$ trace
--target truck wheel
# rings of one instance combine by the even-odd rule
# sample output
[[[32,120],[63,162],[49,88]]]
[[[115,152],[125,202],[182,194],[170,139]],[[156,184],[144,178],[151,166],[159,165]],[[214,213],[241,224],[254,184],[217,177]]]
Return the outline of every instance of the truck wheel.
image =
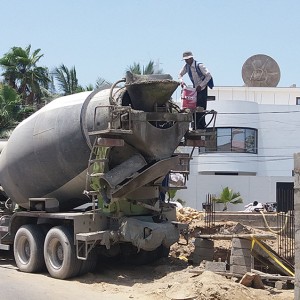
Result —
[[[46,236],[44,247],[44,257],[47,269],[50,275],[55,278],[61,279],[65,279],[76,276],[79,272],[81,267],[81,261],[77,259],[73,236],[70,231],[70,230],[63,226],[58,226],[50,229]]]
[[[159,247],[152,251],[147,251],[140,249],[140,251],[138,251],[136,247],[132,246],[131,245],[132,250],[127,252],[123,251],[122,252],[121,256],[122,262],[126,264],[139,265],[144,265],[149,264],[157,260],[162,257],[161,248],[162,246]],[[132,251],[135,250],[135,253]]]
[[[44,235],[38,226],[30,224],[31,225],[24,225],[20,227],[16,234],[14,241],[14,255],[15,261],[17,266],[21,271],[31,273],[41,271],[45,266],[43,254]]]
[[[87,273],[92,272],[95,270],[97,263],[97,254],[96,249],[92,249],[88,256],[87,260],[82,260],[82,264],[79,273],[79,275],[83,275]]]

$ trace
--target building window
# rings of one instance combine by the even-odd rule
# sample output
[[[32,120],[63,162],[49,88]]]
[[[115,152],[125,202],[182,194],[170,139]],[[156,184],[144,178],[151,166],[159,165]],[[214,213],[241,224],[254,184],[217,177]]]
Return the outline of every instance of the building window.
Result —
[[[296,105],[300,105],[300,97],[296,97]]]
[[[215,135],[209,136],[207,142],[207,146],[205,152],[229,152],[248,153],[252,153],[257,154],[257,129],[247,128],[233,127],[235,128],[215,128]]]

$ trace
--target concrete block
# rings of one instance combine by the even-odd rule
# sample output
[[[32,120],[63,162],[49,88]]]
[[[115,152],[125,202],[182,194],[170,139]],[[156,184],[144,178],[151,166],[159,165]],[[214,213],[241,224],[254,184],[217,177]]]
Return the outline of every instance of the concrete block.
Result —
[[[240,256],[251,257],[251,251],[250,249],[236,248],[232,248],[231,251],[231,255],[236,256]]]
[[[287,283],[283,281],[276,281],[275,284],[275,288],[279,290],[287,289]]]
[[[243,275],[247,273],[247,272],[251,272],[251,266],[244,266],[234,265],[230,265],[230,273]]]
[[[244,239],[238,238],[233,238],[232,241],[232,248],[250,249],[251,249],[251,242],[252,244],[251,240]]]
[[[249,257],[239,256],[235,256],[231,255],[230,258],[230,265],[235,265],[246,266],[250,266],[251,268],[252,258],[248,256]]]
[[[214,272],[226,272],[226,263],[224,262],[219,262],[207,261],[205,265],[205,270],[208,270]]]

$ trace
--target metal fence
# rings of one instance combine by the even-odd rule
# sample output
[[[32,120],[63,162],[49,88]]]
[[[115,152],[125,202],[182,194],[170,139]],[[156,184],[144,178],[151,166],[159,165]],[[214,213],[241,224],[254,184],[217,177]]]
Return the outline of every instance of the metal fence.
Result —
[[[279,230],[278,233],[278,254],[282,257],[284,258],[292,264],[296,263],[295,262],[295,236],[294,211],[292,210],[293,211],[283,212],[279,212],[277,215],[277,226]]]
[[[295,261],[295,225],[294,202],[294,184],[290,182],[278,182],[276,188],[277,217],[278,237],[278,254],[289,262],[294,265]]]
[[[202,207],[204,211],[204,214],[205,226],[208,230],[209,231],[215,224],[215,201],[213,201],[213,199],[215,196],[216,195],[208,194],[206,196],[206,202],[202,204]],[[212,232],[207,232],[210,233]]]

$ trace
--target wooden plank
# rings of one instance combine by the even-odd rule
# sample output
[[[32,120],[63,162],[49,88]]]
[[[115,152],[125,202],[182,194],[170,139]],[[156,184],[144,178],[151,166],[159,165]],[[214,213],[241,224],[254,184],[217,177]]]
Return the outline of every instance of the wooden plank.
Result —
[[[254,269],[251,269],[251,272],[256,274],[260,276],[262,280],[263,279],[276,280],[280,280],[284,281],[287,280],[291,281],[295,280],[295,277],[289,276],[278,275],[274,274],[270,274],[261,272]],[[232,277],[243,277],[243,275],[239,274],[229,273],[231,272],[224,272],[216,271],[212,273],[215,273],[223,276]],[[206,271],[205,269],[201,270],[190,270],[189,273],[199,274],[199,275]]]
[[[266,273],[253,269],[251,269],[251,272],[257,274],[263,279],[280,280],[284,281],[287,280],[291,280],[289,281],[295,280],[295,277],[293,276],[288,276],[276,274],[270,274]]]
[[[203,234],[196,237],[207,239],[224,240],[230,240],[234,238],[239,238],[250,239],[250,241],[253,237],[258,239],[261,240],[271,239],[272,240],[276,240],[276,236],[268,234],[234,234],[230,235],[224,234],[210,234],[212,235],[207,234]]]

